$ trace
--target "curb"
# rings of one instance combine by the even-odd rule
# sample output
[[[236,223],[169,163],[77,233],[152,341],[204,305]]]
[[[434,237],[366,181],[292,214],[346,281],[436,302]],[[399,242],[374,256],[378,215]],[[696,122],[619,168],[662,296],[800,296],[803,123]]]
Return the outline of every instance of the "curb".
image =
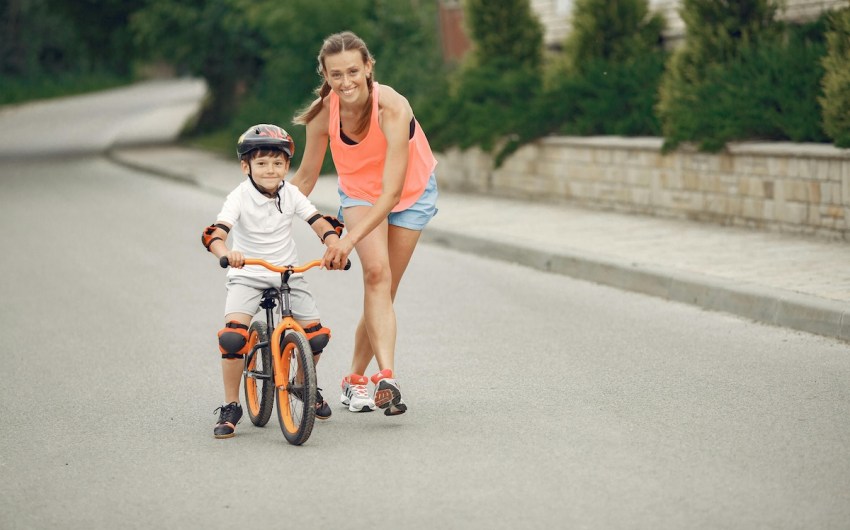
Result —
[[[611,287],[696,306],[708,310],[728,313],[764,324],[787,328],[850,342],[850,307],[843,302],[824,299],[800,293],[779,290],[648,265],[618,261],[593,255],[564,252],[556,254],[531,247],[501,243],[496,245],[485,239],[431,227],[422,234],[422,241],[466,253],[484,256]],[[204,184],[189,172],[163,169],[125,159],[111,149],[104,153],[110,161],[125,167],[177,181],[188,183],[220,195],[227,195],[220,190]],[[322,210],[335,211],[339,205],[323,203],[318,199],[314,204]]]
[[[725,312],[762,323],[806,332],[850,342],[850,308],[843,302],[824,299],[805,294],[768,288],[652,266],[621,262],[596,256],[564,252],[557,254],[519,245],[492,245],[482,239],[430,228],[422,235],[423,241],[460,251],[516,263],[533,268],[620,289],[696,306],[712,311]]]

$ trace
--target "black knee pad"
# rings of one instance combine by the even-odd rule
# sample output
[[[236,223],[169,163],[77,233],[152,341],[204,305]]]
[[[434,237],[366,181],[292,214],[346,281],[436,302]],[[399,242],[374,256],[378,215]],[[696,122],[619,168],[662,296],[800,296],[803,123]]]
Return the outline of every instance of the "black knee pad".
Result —
[[[249,338],[247,326],[236,321],[231,321],[226,324],[224,328],[218,332],[219,344],[220,349],[223,359],[234,359],[243,357],[248,351],[248,346]]]
[[[314,355],[320,354],[327,345],[331,337],[330,329],[322,326],[320,322],[313,322],[305,326],[304,330],[309,342]]]

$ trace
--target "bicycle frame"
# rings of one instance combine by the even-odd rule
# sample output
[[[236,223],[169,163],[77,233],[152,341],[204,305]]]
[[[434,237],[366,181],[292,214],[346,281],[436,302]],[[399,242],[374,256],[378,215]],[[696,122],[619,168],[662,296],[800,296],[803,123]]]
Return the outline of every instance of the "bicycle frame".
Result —
[[[293,273],[289,271],[282,273],[282,284],[279,293],[278,298],[281,302],[281,317],[270,338],[272,351],[275,387],[279,388],[288,384],[288,374],[282,373],[282,364],[280,361],[282,353],[281,348],[283,335],[288,332],[294,331],[306,336],[306,334],[303,329],[292,316],[290,296],[291,289],[288,284],[289,276]],[[267,311],[267,320],[271,311],[273,317],[273,308]],[[267,321],[271,329],[271,322]]]
[[[316,260],[301,266],[290,266],[278,267],[263,260],[250,258],[244,261],[244,265],[260,265],[271,271],[281,273],[281,283],[279,288],[270,288],[263,291],[260,304],[265,313],[265,324],[260,326],[259,321],[252,323],[250,337],[254,342],[245,356],[243,375],[251,420],[256,426],[264,426],[272,410],[269,400],[272,394],[277,402],[278,417],[284,436],[292,444],[301,445],[308,439],[312,430],[315,414],[316,378],[314,360],[308,338],[302,326],[296,321],[292,311],[290,279],[292,274],[303,272],[321,265],[321,261]],[[225,268],[230,265],[226,256],[220,259],[220,265]],[[275,308],[280,306],[280,319],[275,326]],[[257,369],[257,353],[261,353],[262,369]],[[258,394],[257,381],[263,381],[262,395]],[[351,267],[349,261],[344,269]]]
[[[305,332],[295,319],[292,313],[290,296],[291,290],[288,281],[292,274],[306,271],[321,264],[318,259],[299,267],[277,267],[259,259],[245,259],[245,265],[260,265],[270,270],[281,274],[281,287],[276,289],[268,289],[264,291],[260,307],[265,310],[265,316],[268,329],[273,329],[270,339],[273,362],[275,387],[279,388],[287,384],[287,375],[280,372],[281,363],[277,362],[282,354],[280,347],[283,335],[289,331],[295,331],[306,336]],[[245,358],[245,372],[258,349],[270,345],[266,342],[255,344]],[[274,326],[274,308],[280,304],[281,317],[278,323]],[[253,372],[253,376],[259,379],[265,379],[266,376]]]

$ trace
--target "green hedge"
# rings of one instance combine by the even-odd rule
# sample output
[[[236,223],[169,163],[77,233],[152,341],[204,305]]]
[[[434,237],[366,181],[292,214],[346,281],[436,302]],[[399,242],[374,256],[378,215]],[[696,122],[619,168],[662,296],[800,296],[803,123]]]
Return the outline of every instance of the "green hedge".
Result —
[[[649,11],[647,0],[574,0],[573,27],[561,53],[543,51],[542,26],[526,0],[466,0],[465,5],[472,53],[454,69],[441,63],[435,0],[290,0],[284,4],[267,0],[228,0],[224,2],[152,0],[103,1],[35,0],[0,5],[7,31],[0,33],[0,104],[88,91],[130,82],[129,71],[142,60],[165,59],[181,72],[204,76],[214,95],[197,127],[203,142],[231,153],[233,140],[250,122],[275,121],[287,126],[296,110],[309,102],[320,79],[315,72],[315,55],[325,35],[349,28],[365,38],[377,60],[376,77],[407,96],[436,150],[477,145],[494,153],[498,163],[521,145],[547,134],[663,136],[667,150],[688,141],[708,150],[719,150],[729,141],[754,139],[829,142],[850,148],[850,7],[797,27],[774,20],[781,0],[682,0],[680,11],[686,26],[685,42],[669,57],[661,45],[662,17]],[[111,22],[95,32],[84,26],[94,16]],[[299,146],[303,145],[303,127],[290,126]]]
[[[8,76],[0,75],[0,105],[13,104],[36,100],[67,96],[107,89],[132,83],[132,77],[110,73],[64,73],[62,74],[37,74],[25,76]]]
[[[651,53],[622,62],[615,62],[597,59],[587,63],[580,74],[564,77],[555,82],[554,88],[547,93],[548,103],[546,107],[562,121],[556,132],[569,135],[611,135],[634,136],[658,136],[661,131],[658,119],[653,110],[657,102],[657,88],[664,66],[664,55],[660,53]]]
[[[433,149],[443,150],[451,146],[466,148],[475,144],[488,151],[497,151],[503,148],[505,141],[514,142],[533,120],[534,113],[543,85],[543,27],[532,12],[528,0],[504,0],[498,3],[487,0],[467,0],[466,5],[466,18],[474,48],[464,65],[453,75],[447,90],[431,101],[436,105],[426,127]]]
[[[544,73],[538,58],[542,50],[542,40],[537,40],[537,48],[526,47],[517,51],[515,36],[500,30],[505,20],[524,21],[515,23],[516,30],[535,35],[535,21],[522,18],[530,9],[527,1],[511,2],[512,7],[479,0],[466,5],[471,17],[476,51],[472,63],[463,68],[451,98],[443,105],[439,131],[436,140],[437,149],[452,144],[464,148],[475,145],[494,152],[497,166],[522,144],[551,133],[576,134],[656,135],[660,133],[660,124],[654,113],[657,97],[657,88],[664,66],[665,54],[661,46],[662,17],[649,14],[647,0],[627,0],[611,3],[606,0],[577,0],[573,15],[574,29],[565,44],[566,51],[562,58],[551,62],[546,86],[541,85]]]
[[[850,7],[843,10],[836,12],[829,17],[830,28],[827,34],[828,46],[828,54],[824,57],[822,62],[825,72],[822,83],[823,89],[823,95],[819,100],[823,110],[824,128],[838,147],[850,147]]]
[[[786,34],[772,40],[740,47],[735,56],[722,63],[709,64],[701,71],[701,79],[682,88],[682,92],[672,101],[668,101],[662,111],[665,138],[668,150],[683,141],[696,142],[702,150],[715,151],[722,149],[727,142],[737,140],[788,140],[800,142],[822,142],[827,140],[822,125],[817,100],[820,93],[820,81],[824,71],[819,61],[826,51],[822,31],[813,31],[808,27],[790,27]]]
[[[573,135],[621,135],[628,136],[659,135],[661,126],[654,112],[660,79],[663,72],[666,55],[661,45],[664,20],[660,15],[650,13],[647,0],[577,0],[573,12],[573,28],[566,41],[562,67],[556,67],[556,74],[547,92],[545,106],[562,120],[556,132]]]

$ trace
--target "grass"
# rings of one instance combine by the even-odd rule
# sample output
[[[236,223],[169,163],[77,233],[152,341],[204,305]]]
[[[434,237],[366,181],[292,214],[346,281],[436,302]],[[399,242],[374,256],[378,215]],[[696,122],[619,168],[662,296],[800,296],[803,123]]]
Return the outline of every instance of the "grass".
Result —
[[[87,93],[127,85],[134,81],[130,76],[119,76],[112,74],[73,74],[51,75],[42,74],[34,77],[13,77],[0,75],[0,105],[6,105]]]

